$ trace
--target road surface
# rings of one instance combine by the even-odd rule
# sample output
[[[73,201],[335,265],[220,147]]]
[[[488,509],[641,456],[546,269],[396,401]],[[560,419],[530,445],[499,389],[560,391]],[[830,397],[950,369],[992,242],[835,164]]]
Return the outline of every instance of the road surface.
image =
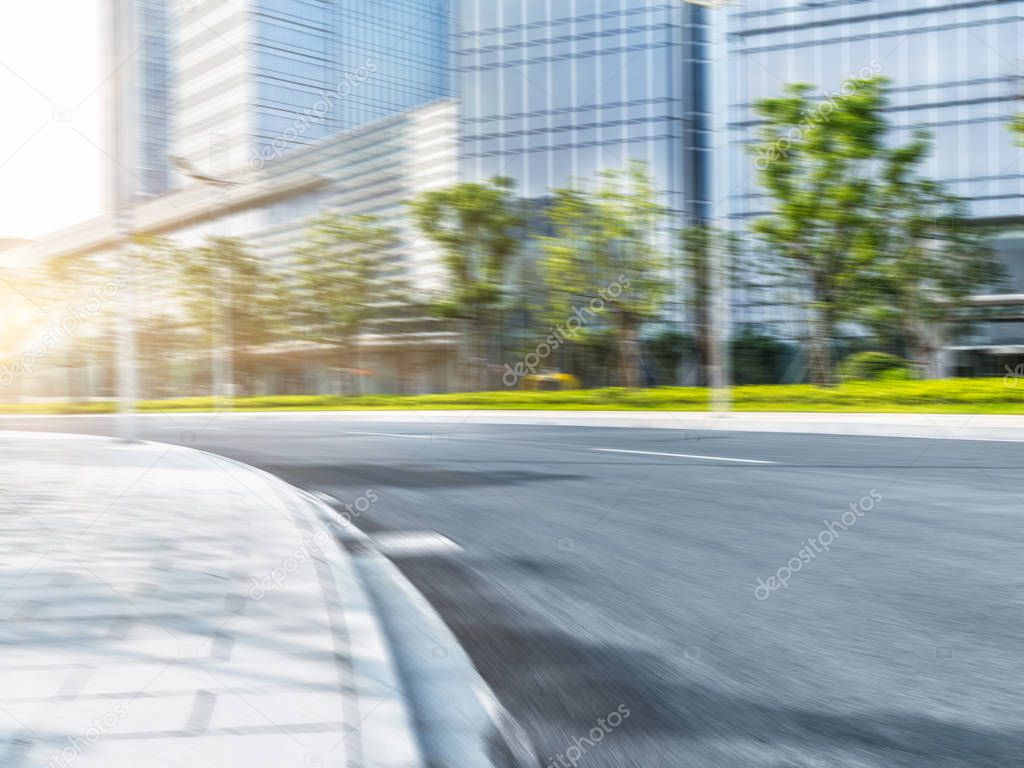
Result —
[[[413,413],[406,423],[333,415],[205,414],[144,417],[141,436],[224,454],[273,472],[297,486],[326,494],[384,546],[449,623],[503,703],[528,731],[546,765],[616,766],[928,768],[1024,765],[1024,491],[1024,445],[1018,443],[707,431],[494,425],[434,425]],[[0,419],[1,428],[108,434],[114,425],[108,417]]]

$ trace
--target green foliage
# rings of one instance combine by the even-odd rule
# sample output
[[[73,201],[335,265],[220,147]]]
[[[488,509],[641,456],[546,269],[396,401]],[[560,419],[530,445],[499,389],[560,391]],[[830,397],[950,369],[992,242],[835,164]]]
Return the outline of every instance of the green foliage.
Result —
[[[869,351],[852,354],[844,360],[840,368],[844,379],[865,380],[874,380],[879,379],[888,374],[889,380],[897,379],[901,376],[910,376],[910,364],[905,360],[895,355],[882,352]],[[895,371],[903,372],[901,374],[891,375]]]
[[[226,345],[230,348],[263,343],[270,340],[279,323],[282,295],[280,278],[269,270],[264,260],[250,252],[242,240],[228,237],[210,237],[197,248],[173,248],[173,256],[180,273],[179,290],[193,326],[207,337],[227,334]]]
[[[912,369],[908,368],[892,368],[880,373],[876,380],[885,382],[910,381],[916,378]]]
[[[296,307],[304,324],[318,326],[323,340],[347,349],[356,349],[355,342],[370,321],[387,312],[387,307],[402,298],[402,282],[394,253],[399,241],[394,229],[383,224],[375,216],[357,216],[347,221],[334,214],[325,214],[313,221],[307,242],[299,255],[299,269]]]
[[[959,379],[916,381],[850,381],[834,387],[803,385],[741,386],[733,389],[734,410],[742,412],[799,412],[1024,413],[1024,391],[1005,386],[1001,377],[986,379]],[[612,388],[554,392],[517,390],[417,396],[371,395],[354,397],[338,396],[278,396],[235,398],[231,404],[234,410],[289,410],[428,409],[629,410],[704,411],[709,407],[708,389],[693,387],[659,387],[647,389]],[[0,404],[0,413],[108,413],[117,409],[113,402]],[[142,411],[201,411],[222,409],[224,401],[213,398],[188,398],[137,403]]]
[[[779,371],[786,353],[786,345],[774,337],[745,329],[731,341],[732,356],[732,372],[735,383],[739,385],[760,384],[768,384],[777,382],[779,378]]]
[[[838,326],[847,322],[863,322],[885,341],[910,350],[924,372],[934,371],[935,354],[965,297],[999,279],[1000,269],[983,242],[983,234],[967,226],[964,202],[946,192],[938,183],[921,177],[918,170],[931,149],[928,134],[918,131],[907,145],[893,147],[885,140],[889,129],[885,116],[887,101],[885,78],[848,80],[842,93],[822,102],[814,99],[809,85],[791,85],[783,97],[761,101],[756,108],[765,121],[756,153],[761,184],[774,204],[772,214],[757,222],[754,227],[792,285],[804,293],[810,324],[809,359],[815,383],[831,384]]]
[[[448,281],[443,294],[435,300],[434,311],[438,316],[463,320],[463,333],[474,351],[464,355],[463,366],[472,369],[461,377],[467,385],[475,379],[479,387],[486,379],[486,364],[493,356],[495,347],[503,348],[501,313],[509,298],[509,273],[524,236],[525,218],[520,203],[513,195],[514,183],[511,179],[496,177],[486,184],[462,183],[443,189],[427,191],[409,204],[413,217],[421,233],[441,248]]]
[[[202,346],[213,345],[223,350],[227,376],[225,383],[231,392],[235,391],[235,359],[240,350],[269,342],[282,326],[285,295],[281,278],[270,269],[263,258],[251,252],[242,239],[227,237],[208,237],[201,245],[194,247],[178,247],[165,243],[158,246],[154,258],[163,265],[169,277],[173,280],[186,312],[188,326]]]
[[[920,177],[917,170],[931,149],[929,139],[922,133],[906,146],[891,151],[876,193],[871,222],[874,258],[865,266],[860,281],[865,300],[855,315],[875,332],[877,338],[893,347],[906,349],[923,376],[937,375],[937,354],[968,297],[999,282],[1004,271],[985,241],[985,233],[968,222],[966,204],[933,181]]]
[[[869,222],[875,186],[873,176],[877,162],[885,160],[884,83],[882,79],[849,79],[841,93],[822,103],[813,97],[810,84],[789,85],[784,96],[760,101],[755,108],[765,122],[761,130],[761,142],[755,149],[760,183],[772,201],[773,213],[755,223],[754,229],[777,260],[789,281],[804,290],[811,329],[809,355],[814,382],[827,385],[833,383],[833,348],[838,325],[850,317],[859,300],[858,277],[874,255]]]
[[[1024,115],[1019,115],[1012,121],[1010,126],[1011,130],[1018,135],[1018,143],[1022,146],[1024,146]]]
[[[519,250],[522,237],[523,216],[513,194],[514,183],[511,179],[496,177],[489,184],[461,183],[448,188],[425,192],[410,204],[414,219],[421,232],[441,248],[450,283],[442,302],[445,306],[443,314],[481,321],[500,304],[506,287],[506,277],[513,258]]]
[[[676,381],[676,372],[683,360],[694,355],[696,348],[696,343],[693,336],[674,330],[665,330],[645,342],[646,358],[653,367],[657,381],[670,383]]]
[[[556,190],[548,218],[555,234],[540,238],[544,254],[541,271],[549,299],[548,320],[553,323],[564,322],[576,308],[601,306],[589,322],[613,328],[617,339],[619,377],[623,384],[638,384],[639,343],[638,334],[643,323],[657,317],[670,288],[665,248],[659,243],[666,213],[658,200],[645,164],[634,161],[626,168],[601,172],[592,188],[568,188]]]

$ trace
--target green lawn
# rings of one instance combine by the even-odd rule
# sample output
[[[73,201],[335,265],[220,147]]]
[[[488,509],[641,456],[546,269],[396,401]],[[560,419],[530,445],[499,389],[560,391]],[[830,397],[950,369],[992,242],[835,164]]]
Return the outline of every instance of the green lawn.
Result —
[[[733,411],[990,413],[994,414],[1024,414],[1024,380],[1011,387],[1001,378],[983,379],[954,379],[934,381],[852,382],[831,389],[806,385],[744,386],[733,389]],[[414,396],[371,395],[358,397],[332,396],[272,396],[236,398],[230,405],[235,411],[405,409],[606,410],[659,410],[704,411],[709,409],[708,390],[694,387],[666,387],[634,390],[617,388],[555,392],[504,391]],[[0,414],[68,414],[109,413],[116,409],[111,402],[76,403],[0,404]],[[138,410],[156,412],[222,410],[226,403],[207,397],[138,402]]]

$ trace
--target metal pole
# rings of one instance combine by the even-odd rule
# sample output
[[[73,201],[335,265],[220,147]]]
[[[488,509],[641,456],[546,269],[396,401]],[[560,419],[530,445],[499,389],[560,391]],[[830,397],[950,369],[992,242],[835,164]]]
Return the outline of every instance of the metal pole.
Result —
[[[137,389],[137,376],[134,319],[134,291],[130,276],[125,278],[118,303],[117,368],[118,435],[122,440],[130,442],[136,439],[135,397]],[[131,270],[131,234],[130,209],[124,208],[117,212],[119,248],[115,262],[117,275],[128,275]]]
[[[730,410],[732,402],[730,383],[731,378],[730,319],[729,263],[730,257],[728,243],[712,243],[710,250],[712,269],[711,281],[712,291],[711,314],[712,336],[712,385],[711,400],[712,410],[717,413],[724,413]]]
[[[730,224],[728,214],[728,198],[731,193],[729,185],[728,94],[726,17],[728,0],[684,0],[690,4],[703,6],[707,15],[718,14],[717,23],[710,23],[711,30],[708,62],[711,83],[709,111],[712,116],[713,156],[712,188],[710,196],[712,208],[711,214],[715,235],[728,234]],[[711,407],[714,412],[724,413],[730,410],[732,403],[731,382],[732,378],[730,341],[731,333],[731,244],[714,235],[709,244],[711,267],[711,382]]]

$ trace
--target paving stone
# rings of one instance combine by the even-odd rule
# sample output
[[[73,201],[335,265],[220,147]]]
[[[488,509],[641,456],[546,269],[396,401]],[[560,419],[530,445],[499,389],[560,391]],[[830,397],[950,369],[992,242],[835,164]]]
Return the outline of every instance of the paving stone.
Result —
[[[208,455],[178,448],[83,438],[71,446],[56,438],[25,439],[15,446],[8,437],[0,445],[0,725],[0,764],[117,768],[141,765],[345,768],[348,755],[374,749],[389,764],[418,765],[413,739],[385,737],[407,718],[403,694],[379,684],[366,701],[356,701],[347,636],[337,626],[356,632],[372,623],[359,599],[339,605],[336,592],[325,593],[321,568],[335,569],[341,582],[355,578],[345,553],[321,527],[305,501],[273,478]],[[359,649],[360,657],[379,655],[385,667],[388,651]]]

